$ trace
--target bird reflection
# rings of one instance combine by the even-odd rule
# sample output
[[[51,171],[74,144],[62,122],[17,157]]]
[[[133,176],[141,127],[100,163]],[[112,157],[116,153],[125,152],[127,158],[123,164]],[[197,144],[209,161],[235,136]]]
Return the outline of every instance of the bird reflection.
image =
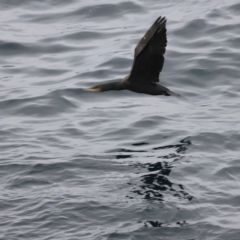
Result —
[[[162,227],[172,225],[183,227],[183,226],[187,225],[187,222],[183,220],[184,221],[180,221],[173,224],[168,224],[157,221],[152,221],[152,220],[150,221],[146,221],[144,224],[145,227]]]
[[[178,143],[180,144],[163,146],[155,148],[152,150],[168,149],[172,149],[175,151],[170,154],[158,157],[161,161],[154,163],[139,163],[137,167],[142,169],[146,169],[150,173],[145,175],[141,176],[141,180],[142,184],[136,186],[132,193],[140,195],[144,199],[156,201],[164,201],[170,198],[177,198],[180,200],[185,200],[189,201],[193,198],[190,194],[186,192],[183,185],[181,184],[171,182],[169,178],[171,171],[173,171],[176,164],[176,162],[180,161],[184,156],[182,155],[188,148],[191,144],[190,138],[186,138]]]

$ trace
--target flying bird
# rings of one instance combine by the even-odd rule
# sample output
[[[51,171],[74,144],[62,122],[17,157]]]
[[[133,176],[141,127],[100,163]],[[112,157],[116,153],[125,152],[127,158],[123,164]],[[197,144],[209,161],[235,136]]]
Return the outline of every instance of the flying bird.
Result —
[[[133,65],[130,74],[121,81],[116,82],[112,82],[98,85],[92,87],[84,90],[88,91],[99,92],[114,90],[128,90],[139,93],[143,93],[153,95],[177,96],[181,96],[180,95],[171,91],[167,88],[159,84],[159,75],[163,67],[164,61],[164,56],[167,44],[166,25],[166,21],[167,21],[165,17],[159,17],[148,30],[143,37],[139,42],[135,48]]]

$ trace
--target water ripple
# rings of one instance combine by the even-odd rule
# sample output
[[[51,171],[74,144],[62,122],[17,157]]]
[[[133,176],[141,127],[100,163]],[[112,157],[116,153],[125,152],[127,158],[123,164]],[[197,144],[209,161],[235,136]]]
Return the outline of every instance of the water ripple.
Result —
[[[237,1],[172,1],[163,3],[159,1],[117,1],[113,3],[89,1],[28,1],[2,0],[0,4],[2,10],[0,28],[0,111],[0,149],[1,197],[0,201],[1,217],[1,239],[165,239],[194,239],[239,240],[239,143],[240,139],[239,106],[240,87],[239,83],[240,37],[239,11],[240,5]],[[160,77],[163,85],[183,95],[185,99],[139,94],[128,91],[94,93],[83,91],[84,87],[90,87],[101,82],[118,81],[124,78],[130,71],[133,59],[134,47],[148,27],[160,15],[167,17],[168,43],[163,70]]]

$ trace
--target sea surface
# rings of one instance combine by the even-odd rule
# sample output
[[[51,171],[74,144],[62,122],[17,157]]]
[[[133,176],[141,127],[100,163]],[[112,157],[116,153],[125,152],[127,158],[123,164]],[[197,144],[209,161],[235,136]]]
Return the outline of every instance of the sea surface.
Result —
[[[77,239],[90,240],[240,240],[240,235],[240,4],[238,0],[167,0],[163,1],[151,0],[117,1],[95,0],[84,1],[74,0],[65,1],[61,0],[0,0],[0,138],[0,240],[38,239],[43,240],[73,240]],[[123,79],[131,69],[135,45],[158,16],[165,16],[167,20],[168,43],[163,71],[160,76],[161,84],[185,97],[152,96],[125,91],[113,91],[97,93],[82,90],[99,83]]]

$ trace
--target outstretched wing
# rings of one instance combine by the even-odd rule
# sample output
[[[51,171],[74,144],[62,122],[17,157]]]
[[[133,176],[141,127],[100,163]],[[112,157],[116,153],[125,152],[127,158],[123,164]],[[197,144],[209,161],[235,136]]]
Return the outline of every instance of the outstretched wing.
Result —
[[[165,49],[167,45],[166,28],[166,18],[159,17],[145,34],[136,47],[135,50],[134,60],[132,68],[128,81],[155,82],[159,82],[159,74],[163,67],[164,61],[164,57]]]

